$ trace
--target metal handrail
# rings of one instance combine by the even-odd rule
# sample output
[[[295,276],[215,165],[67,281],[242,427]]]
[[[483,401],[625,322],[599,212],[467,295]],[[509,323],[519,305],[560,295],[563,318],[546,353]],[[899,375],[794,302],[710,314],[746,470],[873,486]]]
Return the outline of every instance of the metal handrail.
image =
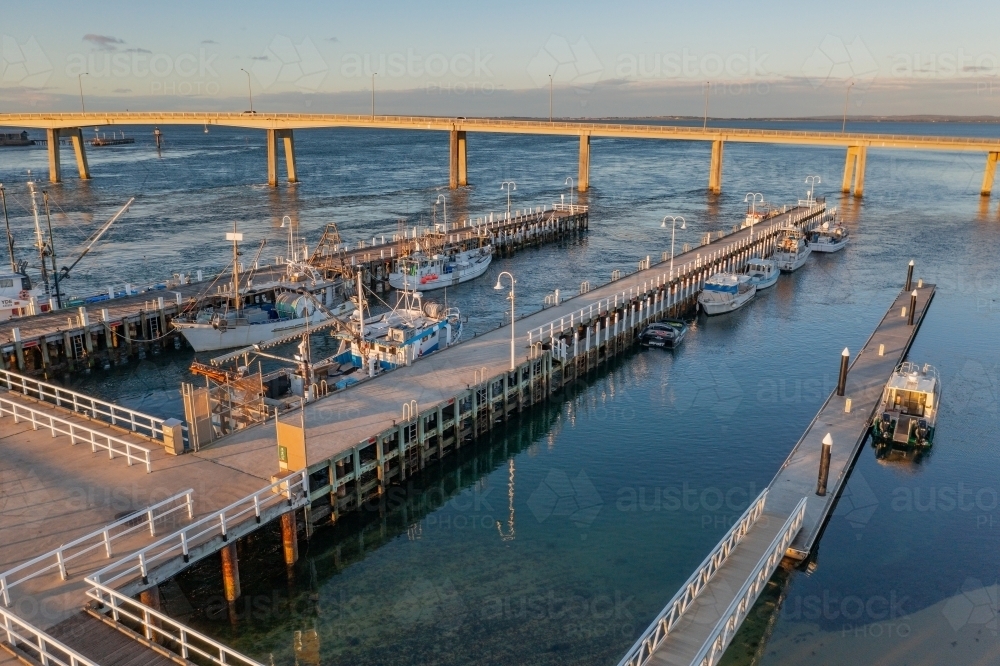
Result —
[[[7,370],[0,370],[0,386],[5,386],[8,390],[17,391],[27,396],[65,408],[120,427],[127,427],[134,432],[155,439],[163,440],[163,419],[134,410],[125,407]],[[186,433],[188,425],[184,424],[183,428]]]
[[[633,287],[585,306],[580,309],[532,329],[527,332],[528,346],[553,339],[556,335],[615,309],[621,304],[626,304],[636,298],[642,298],[650,291],[679,282],[691,273],[704,267],[704,262],[698,252],[696,258],[688,260],[674,269],[673,275],[668,271],[644,280],[641,287],[638,283]],[[794,225],[815,214],[817,208],[822,208],[824,204],[815,203],[804,211],[796,213],[797,207],[785,214],[790,216],[782,222],[778,222],[775,216],[765,228],[758,231],[760,235],[769,234],[780,230],[782,225]],[[743,238],[738,243],[745,243]],[[662,261],[658,265],[666,263]]]
[[[755,567],[752,573],[713,630],[692,663],[701,666],[714,666],[722,656],[733,637],[773,572],[781,561],[787,549],[801,528],[805,513],[807,498],[803,497],[798,504]]]
[[[6,642],[12,647],[17,648],[35,658],[39,663],[60,666],[99,666],[98,664],[83,656],[6,609],[0,607],[0,618],[2,618],[2,629],[7,637]]]
[[[4,398],[0,398],[0,418],[8,414],[13,416],[16,424],[20,419],[30,421],[34,430],[38,430],[40,426],[50,431],[53,437],[61,434],[68,436],[74,445],[81,442],[89,443],[93,453],[99,449],[108,450],[109,459],[114,459],[116,454],[125,456],[129,466],[137,462],[145,465],[147,473],[151,472],[150,450],[141,446],[53,415],[15,402]]]
[[[188,561],[190,549],[219,536],[226,542],[230,528],[252,517],[260,524],[263,510],[286,502],[291,509],[305,505],[309,500],[307,469],[269,485],[188,525],[181,529],[87,576],[87,582],[94,585],[109,584],[138,575],[145,582],[149,572],[154,565],[179,556]]]
[[[766,488],[747,509],[678,591],[621,660],[617,666],[642,666],[652,655],[680,619],[688,607],[697,597],[747,534],[763,513],[768,490]]]
[[[123,617],[142,626],[146,640],[160,643],[169,647],[185,660],[189,660],[193,656],[204,658],[215,664],[230,666],[238,665],[253,666],[264,666],[258,662],[222,644],[207,636],[176,621],[168,615],[151,608],[132,598],[104,585],[96,584],[87,591],[87,596],[104,606],[108,607],[115,622],[120,622]]]
[[[687,126],[557,121],[553,122],[488,118],[459,118],[436,116],[406,116],[338,114],[272,113],[210,112],[100,112],[82,113],[70,112],[66,113],[18,113],[0,114],[0,123],[11,125],[22,124],[34,120],[78,121],[85,125],[98,123],[103,119],[107,125],[117,118],[134,122],[148,119],[149,123],[173,120],[183,120],[193,123],[212,121],[237,121],[240,125],[292,120],[331,124],[350,123],[374,126],[381,124],[402,124],[418,126],[424,129],[446,129],[474,127],[516,128],[544,130],[563,130],[588,134],[613,131],[657,135],[669,134],[711,138],[720,136],[732,140],[743,138],[786,138],[823,140],[846,144],[856,141],[874,141],[919,144],[949,144],[988,149],[998,145],[998,140],[990,138],[920,135],[794,130],[780,130],[737,128],[702,128]]]
[[[10,590],[15,586],[58,568],[62,580],[67,580],[68,576],[67,563],[103,546],[108,559],[113,556],[112,542],[124,536],[148,527],[151,536],[156,537],[156,522],[182,509],[187,509],[188,519],[193,519],[193,490],[189,489],[120,519],[98,530],[62,545],[58,548],[23,563],[0,574],[0,597],[6,606],[11,607]],[[11,577],[53,558],[49,563],[17,579]],[[169,505],[174,505],[164,511],[159,510]],[[184,502],[180,504],[174,504],[183,497]],[[69,551],[81,547],[78,551],[70,553]]]

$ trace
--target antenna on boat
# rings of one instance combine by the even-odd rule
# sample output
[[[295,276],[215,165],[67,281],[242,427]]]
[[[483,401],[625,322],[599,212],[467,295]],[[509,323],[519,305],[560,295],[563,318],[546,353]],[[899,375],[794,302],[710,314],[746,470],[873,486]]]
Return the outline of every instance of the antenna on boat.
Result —
[[[243,239],[242,233],[237,232],[237,224],[234,220],[233,227],[233,232],[226,233],[226,240],[233,242],[233,279],[234,301],[236,311],[239,312],[241,308],[239,288],[239,259],[238,242]]]
[[[49,287],[48,276],[45,261],[45,245],[40,225],[36,195],[35,183],[31,179],[31,174],[29,169],[28,174],[29,179],[27,182],[30,194],[36,237],[36,244],[39,254],[42,280],[45,286],[46,296],[49,292]]]
[[[5,190],[2,183],[0,183],[0,201],[2,205],[5,222],[7,238],[7,242],[10,259],[10,265],[13,273],[18,273],[15,256],[14,243],[14,239],[11,231],[6,203]]]

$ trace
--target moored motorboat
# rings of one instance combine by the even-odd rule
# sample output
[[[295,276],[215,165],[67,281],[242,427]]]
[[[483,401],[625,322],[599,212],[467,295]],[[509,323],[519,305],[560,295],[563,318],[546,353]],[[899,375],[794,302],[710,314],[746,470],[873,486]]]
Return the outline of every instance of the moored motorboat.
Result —
[[[392,287],[401,290],[428,291],[453,286],[473,279],[485,273],[492,260],[492,246],[486,246],[455,252],[445,252],[437,254],[427,254],[420,252],[399,260],[396,272],[390,273],[389,282]]]
[[[716,315],[734,311],[740,308],[754,298],[757,288],[750,280],[749,275],[726,273],[717,273],[706,280],[703,291],[698,295],[698,302],[702,310],[708,315]]]
[[[647,347],[676,348],[682,343],[688,331],[688,325],[681,320],[665,319],[648,325],[641,333],[638,338],[640,345]]]
[[[817,228],[808,233],[808,238],[810,247],[813,252],[830,253],[838,251],[844,248],[847,244],[849,240],[849,230],[845,227],[836,223],[832,226],[828,220]]]
[[[750,282],[754,284],[758,290],[766,289],[772,286],[777,282],[780,272],[776,261],[769,259],[764,259],[757,257],[753,257],[748,260],[744,268],[744,273],[750,278]]]
[[[894,371],[885,387],[880,405],[872,427],[873,438],[879,442],[899,447],[930,446],[933,438],[940,401],[940,381],[936,370],[928,364],[922,365],[908,361],[903,363]]]
[[[773,257],[779,268],[782,272],[793,272],[802,266],[808,258],[811,252],[811,247],[806,237],[798,228],[789,227],[780,230],[777,240]]]

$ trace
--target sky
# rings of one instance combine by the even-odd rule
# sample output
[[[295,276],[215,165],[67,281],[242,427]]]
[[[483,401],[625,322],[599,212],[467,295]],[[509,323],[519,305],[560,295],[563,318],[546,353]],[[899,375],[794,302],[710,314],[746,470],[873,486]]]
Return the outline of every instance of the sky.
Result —
[[[169,2],[7,2],[0,17],[0,111],[78,111],[83,103],[90,110],[246,110],[252,98],[256,111],[370,113],[373,84],[379,114],[411,114],[548,117],[551,85],[552,112],[556,117],[702,116],[707,102],[712,117],[773,117],[840,116],[846,103],[853,115],[1000,115],[1000,3],[960,0],[943,3],[925,0],[816,2],[705,0],[698,2],[424,2]]]

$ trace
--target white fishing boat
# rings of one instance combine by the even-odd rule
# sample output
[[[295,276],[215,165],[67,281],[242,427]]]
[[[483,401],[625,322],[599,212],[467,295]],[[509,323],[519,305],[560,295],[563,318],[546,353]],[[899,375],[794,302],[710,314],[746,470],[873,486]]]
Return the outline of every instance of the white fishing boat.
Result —
[[[197,311],[175,318],[172,323],[196,352],[220,350],[248,346],[295,334],[322,323],[333,317],[341,317],[353,311],[354,305],[345,299],[335,305],[330,296],[343,296],[343,286],[317,280],[303,281],[303,270],[307,277],[310,267],[291,261],[286,264],[287,279],[275,279],[256,286],[248,279],[241,284],[238,242],[242,240],[242,234],[235,231],[235,224],[233,232],[227,234],[227,239],[233,242],[233,265],[231,286],[221,298]],[[328,301],[326,306],[320,301],[325,293]]]
[[[33,287],[30,279],[23,271],[10,271],[0,272],[0,322],[6,321],[12,318],[29,315],[32,311],[39,312],[43,309],[47,309],[47,302],[43,305],[39,302],[45,300],[44,287]]]
[[[717,273],[706,280],[704,288],[698,297],[698,302],[705,314],[710,315],[716,315],[734,311],[740,308],[753,299],[757,290],[756,285],[752,283],[749,276],[744,274],[722,273]]]
[[[343,339],[341,350],[327,364],[339,365],[343,374],[345,364],[363,370],[368,377],[402,366],[406,366],[421,358],[454,344],[459,340],[462,332],[462,323],[458,308],[445,308],[436,302],[423,303],[420,292],[406,291],[402,296],[397,306],[390,311],[370,317],[364,317],[364,309],[354,310],[348,327],[354,329],[354,334],[336,334]]]
[[[838,251],[844,248],[847,244],[849,240],[849,230],[845,227],[835,222],[832,226],[828,220],[819,227],[813,230],[808,234],[808,238],[810,247],[813,252],[830,253]]]
[[[486,271],[492,261],[492,246],[486,245],[482,247],[452,253],[430,254],[418,252],[408,257],[400,259],[397,265],[398,272],[389,273],[389,282],[392,287],[401,290],[428,291],[454,286],[480,276]]]
[[[753,257],[748,260],[744,268],[744,274],[750,277],[750,282],[754,284],[758,290],[766,289],[772,286],[777,282],[780,272],[776,261],[769,259],[764,259],[757,257]]]
[[[901,447],[918,446],[931,446],[940,402],[941,387],[937,372],[930,364],[921,365],[907,361],[899,365],[891,376],[884,390],[877,417],[873,424],[873,436],[877,441]]]
[[[804,234],[797,228],[790,227],[781,230],[778,236],[773,258],[782,272],[793,272],[802,266],[808,258],[811,252],[810,244]]]

